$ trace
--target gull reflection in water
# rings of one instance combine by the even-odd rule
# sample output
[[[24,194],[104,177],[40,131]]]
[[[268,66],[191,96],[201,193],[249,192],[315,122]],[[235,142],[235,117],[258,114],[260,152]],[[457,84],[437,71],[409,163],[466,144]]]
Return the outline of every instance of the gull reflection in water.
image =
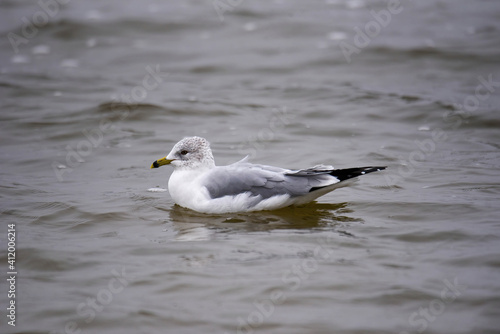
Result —
[[[272,211],[266,211],[220,214],[203,214],[175,205],[168,210],[170,220],[176,232],[175,240],[182,241],[197,241],[213,239],[218,233],[270,231],[279,229],[300,230],[334,229],[339,226],[345,228],[345,222],[362,222],[362,219],[350,217],[344,215],[353,212],[346,203],[330,204],[313,202],[302,206],[294,206]]]

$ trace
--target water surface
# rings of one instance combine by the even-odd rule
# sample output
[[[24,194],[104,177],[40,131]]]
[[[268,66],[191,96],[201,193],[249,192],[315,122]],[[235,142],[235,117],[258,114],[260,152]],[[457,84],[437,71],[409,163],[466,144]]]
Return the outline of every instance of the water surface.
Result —
[[[15,328],[6,324],[7,284],[1,284],[3,333],[469,333],[497,333],[500,323],[499,124],[500,4],[496,1],[403,1],[377,33],[374,14],[390,10],[385,1],[235,1],[220,16],[215,2],[147,1],[135,3],[89,1],[71,1],[48,14],[34,1],[2,1],[0,68],[1,207],[4,237],[0,237],[2,278],[7,276],[7,224],[17,224],[17,316]],[[389,165],[386,171],[365,176],[354,187],[337,190],[306,206],[270,212],[218,215],[199,214],[174,205],[168,193],[149,189],[166,189],[171,169],[149,170],[152,161],[167,154],[180,138],[191,135],[205,136],[211,143],[217,164],[229,164],[248,154],[254,162],[300,169],[324,162],[340,168],[374,165]],[[373,29],[368,45],[356,45],[357,27],[363,31]],[[346,58],[340,45],[352,45],[360,51]],[[36,21],[36,31],[26,37],[24,24]],[[9,33],[26,39],[14,48]]]

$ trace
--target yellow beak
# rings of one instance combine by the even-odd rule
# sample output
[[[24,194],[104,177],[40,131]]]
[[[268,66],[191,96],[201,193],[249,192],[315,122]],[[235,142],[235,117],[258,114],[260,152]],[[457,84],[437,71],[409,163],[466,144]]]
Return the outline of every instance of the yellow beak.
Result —
[[[161,166],[170,164],[175,159],[170,160],[165,157],[160,159],[159,159],[153,162],[152,166],[151,164],[151,169],[153,168],[157,168]]]

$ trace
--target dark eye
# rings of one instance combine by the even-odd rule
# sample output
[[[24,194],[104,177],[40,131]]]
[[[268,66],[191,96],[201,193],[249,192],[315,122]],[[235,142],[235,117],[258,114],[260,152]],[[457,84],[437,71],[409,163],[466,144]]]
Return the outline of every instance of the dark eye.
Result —
[[[180,152],[181,155],[185,155],[189,153],[188,152],[187,150],[184,150]]]

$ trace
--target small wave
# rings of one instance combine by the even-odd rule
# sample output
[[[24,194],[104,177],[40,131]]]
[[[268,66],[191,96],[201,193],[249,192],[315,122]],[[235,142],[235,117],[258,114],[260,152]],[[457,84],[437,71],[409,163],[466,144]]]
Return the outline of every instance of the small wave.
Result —
[[[450,47],[443,47],[437,48],[423,46],[404,49],[404,48],[391,47],[385,46],[376,46],[371,48],[367,48],[367,52],[377,55],[383,56],[384,62],[387,62],[391,59],[399,59],[402,61],[407,61],[407,59],[424,58],[435,58],[443,61],[447,64],[453,62],[462,61],[470,66],[471,63],[483,64],[485,62],[495,62],[496,56],[492,55],[474,53],[474,50],[467,50]]]
[[[132,19],[128,18],[103,21],[98,20],[80,21],[67,18],[63,18],[58,20],[50,21],[43,25],[37,27],[38,33],[47,33],[58,39],[65,40],[72,40],[85,39],[89,37],[100,36],[100,37],[122,35],[128,32],[136,34],[140,32],[164,34],[175,33],[180,30],[197,28],[196,24],[181,22],[166,22],[158,20],[150,20]],[[20,34],[23,28],[23,23],[19,20],[21,24],[4,33],[5,35],[9,32]]]
[[[124,102],[114,101],[107,101],[109,102],[104,102],[98,105],[94,110],[100,113],[111,113],[119,111],[120,112],[127,111],[131,111],[139,109],[146,111],[157,110],[164,110],[164,108],[160,106],[154,104],[144,103],[135,103],[133,104]]]
[[[157,187],[154,188],[150,188],[146,190],[149,192],[165,192],[168,190],[163,188]]]

